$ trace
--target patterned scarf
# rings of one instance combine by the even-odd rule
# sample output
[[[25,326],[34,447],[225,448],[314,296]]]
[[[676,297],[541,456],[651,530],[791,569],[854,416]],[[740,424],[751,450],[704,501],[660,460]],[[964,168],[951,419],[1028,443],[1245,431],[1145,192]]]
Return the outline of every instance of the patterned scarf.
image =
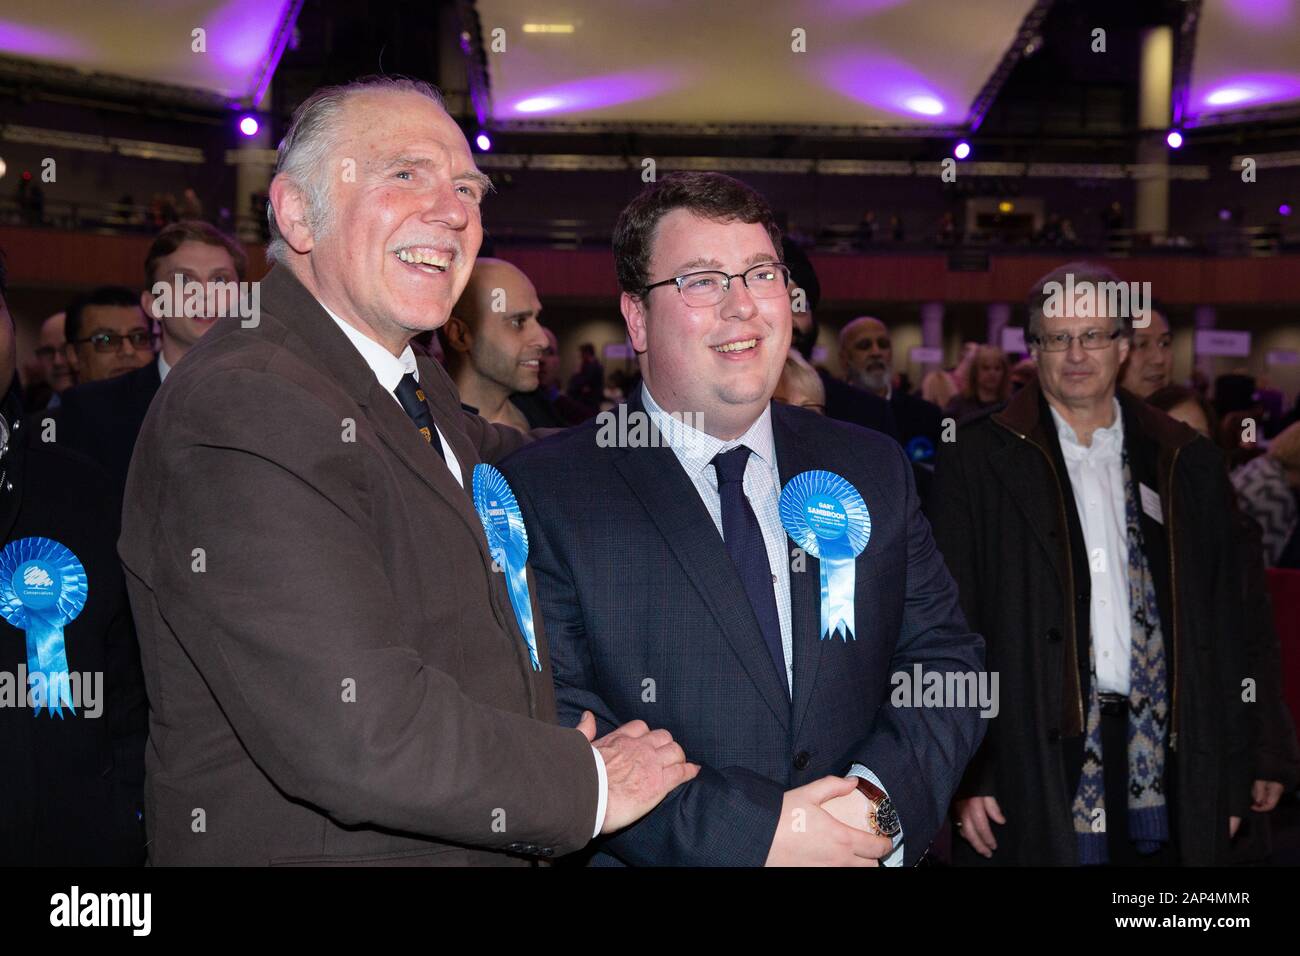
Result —
[[[1129,593],[1132,622],[1127,734],[1128,787],[1127,792],[1128,833],[1140,854],[1155,853],[1169,837],[1164,775],[1169,712],[1165,649],[1154,585],[1143,549],[1139,512],[1126,450],[1123,459],[1123,482],[1125,487]],[[1094,642],[1090,641],[1091,676],[1083,770],[1072,808],[1080,865],[1108,863],[1102,751],[1101,720]]]

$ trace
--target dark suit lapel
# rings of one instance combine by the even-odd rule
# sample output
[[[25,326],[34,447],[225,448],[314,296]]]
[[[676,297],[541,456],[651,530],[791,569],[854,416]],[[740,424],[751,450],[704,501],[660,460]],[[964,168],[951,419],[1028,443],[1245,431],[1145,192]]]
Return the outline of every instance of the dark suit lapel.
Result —
[[[819,560],[807,554],[803,560],[802,571],[797,571],[793,562],[789,566],[793,666],[793,725],[797,737],[814,690],[825,644],[820,638],[821,610],[820,567]],[[774,403],[772,407],[772,426],[781,488],[801,472],[818,467],[813,449],[785,419],[782,407]],[[799,546],[787,536],[787,552]]]
[[[1044,450],[1050,456],[1052,450],[1032,447],[1029,440],[1022,440],[1006,447],[1003,451],[990,457],[992,469],[1008,492],[1008,496],[1022,513],[1049,562],[1057,573],[1063,593],[1069,593],[1069,571],[1064,563],[1070,559],[1060,542],[1069,534],[1069,514],[1061,515],[1062,507],[1074,507],[1068,498],[1063,505],[1049,487],[1032,480],[1031,476],[1041,471]],[[1059,473],[1057,477],[1063,489],[1069,486],[1069,474]],[[1048,535],[1054,532],[1060,536],[1054,542]],[[1059,468],[1054,461],[1052,468]]]
[[[462,489],[401,408],[394,396],[384,390],[366,361],[313,296],[286,267],[275,266],[263,281],[263,306],[305,344],[293,350],[313,362],[331,380],[337,382],[360,407],[385,445],[422,481],[443,499],[472,531],[485,562],[492,563],[478,517],[466,492],[469,487],[472,465],[478,459],[464,439],[453,447],[461,463],[467,490]],[[442,429],[447,414],[431,404],[435,419]],[[463,429],[443,428],[449,438]],[[421,376],[429,372],[426,366],[421,365]]]
[[[788,728],[791,715],[787,692],[781,683],[738,574],[709,513],[671,447],[644,447],[625,450],[615,460],[615,467],[638,498],[721,629],[749,677],[783,725]],[[629,403],[628,414],[640,411],[639,402]]]

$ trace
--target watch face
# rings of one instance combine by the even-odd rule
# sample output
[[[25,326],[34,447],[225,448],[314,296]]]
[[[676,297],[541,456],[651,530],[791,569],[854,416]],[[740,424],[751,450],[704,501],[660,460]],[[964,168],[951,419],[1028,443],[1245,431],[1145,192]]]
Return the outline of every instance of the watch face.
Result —
[[[901,824],[891,801],[887,799],[879,804],[875,811],[875,821],[877,828],[882,835],[892,837],[901,829]]]

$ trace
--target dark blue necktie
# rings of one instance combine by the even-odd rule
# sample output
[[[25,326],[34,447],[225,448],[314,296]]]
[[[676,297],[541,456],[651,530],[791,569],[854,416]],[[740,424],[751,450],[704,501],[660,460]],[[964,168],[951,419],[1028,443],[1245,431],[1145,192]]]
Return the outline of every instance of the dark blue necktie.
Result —
[[[772,574],[760,524],[743,490],[743,478],[751,449],[742,445],[728,451],[717,454],[712,460],[718,480],[724,543],[742,582],[783,687],[788,692],[788,680]]]
[[[404,375],[395,389],[394,393],[403,409],[416,425],[426,440],[445,462],[445,454],[424,395],[413,374],[408,372]]]

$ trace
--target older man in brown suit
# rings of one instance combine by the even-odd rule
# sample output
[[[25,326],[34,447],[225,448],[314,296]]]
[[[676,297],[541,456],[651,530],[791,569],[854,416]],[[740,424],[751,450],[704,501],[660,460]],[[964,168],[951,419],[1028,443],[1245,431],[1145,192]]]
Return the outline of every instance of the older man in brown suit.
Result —
[[[260,315],[221,322],[170,374],[143,427],[129,476],[120,549],[139,630],[151,708],[145,803],[151,862],[162,864],[523,864],[579,849],[597,833],[627,826],[697,771],[666,732],[630,723],[597,740],[590,713],[576,730],[555,726],[552,678],[540,613],[535,613],[536,666],[470,497],[473,466],[498,459],[525,441],[520,433],[461,412],[454,385],[437,364],[412,354],[410,337],[443,324],[469,276],[482,236],[479,205],[489,185],[435,92],[421,83],[380,79],[319,91],[301,106],[283,143],[271,192],[272,272],[262,284]]]

